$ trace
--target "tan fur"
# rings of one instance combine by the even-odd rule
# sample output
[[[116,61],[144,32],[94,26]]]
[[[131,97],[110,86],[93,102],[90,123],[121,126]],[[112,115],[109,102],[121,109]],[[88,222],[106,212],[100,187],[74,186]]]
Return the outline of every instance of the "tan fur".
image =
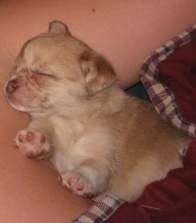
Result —
[[[164,178],[170,169],[182,166],[179,150],[187,146],[190,139],[165,123],[156,113],[151,104],[135,98],[127,96],[117,85],[115,72],[111,65],[100,55],[85,44],[71,35],[67,27],[62,22],[52,22],[48,32],[35,37],[27,42],[23,47],[17,59],[15,67],[12,72],[12,79],[17,80],[14,86],[10,87],[10,80],[6,86],[7,96],[10,103],[16,109],[30,113],[32,119],[27,129],[44,132],[51,144],[52,154],[51,160],[60,174],[68,170],[73,171],[85,177],[92,187],[92,194],[108,193],[126,200],[134,200],[140,196],[145,186],[154,181]]]

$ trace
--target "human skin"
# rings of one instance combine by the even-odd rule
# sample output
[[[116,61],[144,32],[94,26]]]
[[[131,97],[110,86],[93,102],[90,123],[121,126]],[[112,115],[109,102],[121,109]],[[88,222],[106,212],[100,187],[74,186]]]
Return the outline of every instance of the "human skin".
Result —
[[[103,1],[96,0],[92,1],[90,0],[80,1],[76,0],[68,1],[59,0],[55,1],[51,0],[43,1],[36,0],[30,1],[21,0],[20,2],[8,0],[0,3],[1,33],[3,36],[0,44],[3,44],[13,57],[15,56],[23,42],[32,36],[45,30],[49,21],[56,19],[64,21],[70,28],[73,34],[86,42],[91,46],[104,55],[113,63],[118,75],[120,85],[125,88],[133,84],[139,80],[139,70],[145,58],[155,49],[163,43],[185,29],[193,25],[196,20],[196,0],[163,0],[165,1],[150,0],[146,1],[142,0],[122,0],[124,1],[112,0]]]

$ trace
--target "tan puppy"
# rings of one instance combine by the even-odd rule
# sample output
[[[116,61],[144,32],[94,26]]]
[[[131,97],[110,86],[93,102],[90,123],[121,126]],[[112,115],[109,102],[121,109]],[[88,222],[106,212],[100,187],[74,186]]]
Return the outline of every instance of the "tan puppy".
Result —
[[[61,176],[63,184],[78,195],[87,196],[108,193],[120,198],[131,201],[139,197],[145,186],[151,182],[165,177],[169,170],[182,165],[178,150],[186,147],[190,139],[166,124],[155,112],[151,105],[143,101],[127,96],[117,85],[115,72],[111,65],[100,55],[85,44],[71,35],[66,25],[57,21],[50,23],[48,32],[35,37],[25,43],[18,57],[10,79],[6,85],[6,93],[9,103],[18,110],[29,113],[32,119],[27,129],[19,131],[16,137],[16,143],[19,148],[28,158],[49,158]]]

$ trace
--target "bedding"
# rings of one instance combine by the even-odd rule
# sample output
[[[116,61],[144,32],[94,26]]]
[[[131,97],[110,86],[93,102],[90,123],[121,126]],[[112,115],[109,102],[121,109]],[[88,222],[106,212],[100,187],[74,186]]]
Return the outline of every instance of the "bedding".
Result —
[[[142,99],[145,100],[149,101],[149,98],[147,93],[141,82],[139,82],[133,86],[129,87],[131,88],[126,89],[126,93],[128,94]]]
[[[184,165],[183,168],[175,169],[169,172],[166,178],[160,181],[154,182],[146,187],[142,196],[136,202],[130,203],[126,203],[120,200],[107,196],[95,201],[94,205],[85,213],[72,222],[79,223],[99,223],[103,222],[112,223],[125,223],[129,222],[134,223],[161,223],[165,222],[170,223],[196,223],[196,139],[194,139],[196,135],[196,45],[196,26],[194,26],[163,45],[152,54],[145,62],[141,69],[141,81],[148,95],[156,110],[164,120],[170,122],[173,126],[183,131],[192,136],[193,140],[186,152],[182,151],[182,156]]]

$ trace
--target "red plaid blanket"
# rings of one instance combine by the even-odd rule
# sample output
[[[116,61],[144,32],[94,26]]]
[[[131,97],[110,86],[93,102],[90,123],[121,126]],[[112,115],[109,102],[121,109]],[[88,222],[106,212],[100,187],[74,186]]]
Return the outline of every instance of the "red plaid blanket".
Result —
[[[193,27],[163,45],[152,54],[146,61],[142,67],[141,72],[141,80],[144,85],[155,108],[160,115],[167,121],[171,122],[175,127],[180,129],[190,135],[194,137],[196,136],[196,58],[196,26]],[[170,171],[165,179],[151,184],[146,188],[140,199],[133,203],[124,203],[111,197],[107,197],[95,202],[95,205],[89,210],[73,222],[78,223],[99,223],[103,222],[112,223],[166,223],[196,223],[196,139],[194,139],[189,148],[184,160],[184,167]]]

